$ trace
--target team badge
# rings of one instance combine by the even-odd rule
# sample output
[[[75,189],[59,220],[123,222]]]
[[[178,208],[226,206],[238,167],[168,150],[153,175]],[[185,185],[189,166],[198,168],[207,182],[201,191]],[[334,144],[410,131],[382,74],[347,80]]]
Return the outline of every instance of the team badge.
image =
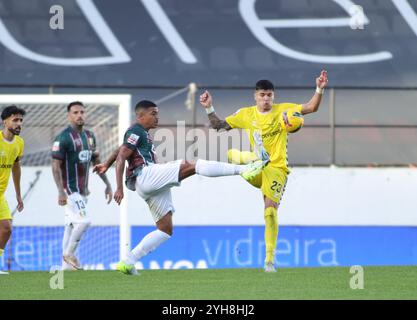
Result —
[[[59,141],[55,141],[53,145],[52,150],[54,152],[59,151],[59,147],[60,143]]]
[[[137,141],[139,140],[139,136],[135,134],[132,133],[127,139],[127,141],[129,144],[136,145]]]

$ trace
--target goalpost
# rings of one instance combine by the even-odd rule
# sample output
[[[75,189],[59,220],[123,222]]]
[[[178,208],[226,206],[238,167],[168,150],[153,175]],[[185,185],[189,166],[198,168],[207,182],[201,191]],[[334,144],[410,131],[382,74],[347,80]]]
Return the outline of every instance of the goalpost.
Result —
[[[52,175],[50,153],[54,137],[68,125],[66,105],[72,101],[81,101],[86,107],[86,121],[85,128],[91,130],[95,133],[101,161],[106,160],[111,153],[122,143],[124,133],[131,124],[131,95],[127,94],[21,94],[17,95],[0,95],[0,109],[8,105],[14,104],[26,110],[21,136],[25,141],[25,151],[22,160],[22,195],[26,191],[35,173],[40,180],[32,190],[30,200],[25,205],[24,212],[15,214],[14,223],[18,230],[13,235],[11,241],[15,247],[9,252],[15,261],[14,268],[26,270],[44,270],[48,268],[48,264],[60,264],[60,237],[62,233],[64,222],[64,208],[57,205],[57,191]],[[120,215],[118,223],[118,240],[114,235],[111,241],[119,243],[110,243],[118,253],[118,258],[124,256],[130,248],[130,227],[128,221],[128,192],[125,192],[125,197],[120,207],[112,203],[114,209],[119,210]],[[102,215],[110,217],[110,213],[102,213],[110,207],[104,207],[104,185],[101,181],[97,184],[99,190],[91,190],[91,184],[95,178],[90,174],[90,192],[88,208],[89,214],[99,210]],[[98,233],[91,235],[91,242],[88,254],[92,254],[100,242],[107,243],[106,234]],[[14,187],[10,182],[6,194],[11,210],[15,207]],[[114,178],[109,176],[114,191],[115,187]],[[48,244],[43,244],[41,240],[35,238],[48,239]],[[109,225],[102,216],[103,225]],[[93,219],[91,227],[94,231],[95,222]],[[80,251],[83,246],[83,238],[80,244]],[[111,169],[108,175],[115,174]],[[27,236],[31,240],[26,240],[23,236]],[[90,200],[95,197],[100,201]],[[110,225],[116,228],[111,221]]]

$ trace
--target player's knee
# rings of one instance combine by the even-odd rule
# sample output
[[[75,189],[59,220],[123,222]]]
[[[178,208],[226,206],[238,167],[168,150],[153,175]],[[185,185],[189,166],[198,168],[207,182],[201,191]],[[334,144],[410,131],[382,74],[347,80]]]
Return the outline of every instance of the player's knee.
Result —
[[[270,199],[271,198],[265,197],[264,200],[265,210],[269,209],[267,208],[272,208],[276,210],[278,209],[279,203]]]
[[[186,160],[183,160],[185,161],[181,164],[180,169],[185,170],[190,170],[195,169],[195,163],[190,162]]]
[[[171,225],[162,225],[158,226],[158,229],[163,232],[169,235],[170,236],[174,235],[173,234],[173,226]]]
[[[173,232],[172,213],[170,212],[166,215],[156,223],[156,227],[161,231],[171,236],[172,236]]]
[[[277,217],[277,209],[273,207],[267,207],[264,212],[264,216],[265,218],[270,217],[275,217],[273,218]]]
[[[237,164],[241,164],[241,152],[239,150],[235,149],[229,149],[227,153],[228,162],[230,163]]]
[[[12,229],[11,225],[5,224],[1,226],[0,231],[3,236],[7,238],[9,238],[10,237],[12,233]]]
[[[165,231],[164,229],[165,234],[166,233],[171,236],[172,236],[173,232],[173,226],[172,222],[168,223],[164,226]]]
[[[191,163],[187,161],[185,161],[181,164],[179,172],[179,179],[180,181],[196,173],[196,165],[195,163]]]

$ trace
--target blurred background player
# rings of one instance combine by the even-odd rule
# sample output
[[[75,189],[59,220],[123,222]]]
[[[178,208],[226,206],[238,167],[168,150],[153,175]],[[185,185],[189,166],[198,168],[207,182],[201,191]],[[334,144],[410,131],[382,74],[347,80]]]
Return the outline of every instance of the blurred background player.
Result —
[[[2,111],[1,116],[4,128],[0,133],[0,257],[2,256],[6,245],[11,235],[12,229],[12,216],[5,197],[5,193],[11,173],[12,173],[15,190],[17,203],[17,209],[20,213],[24,207],[21,195],[20,181],[21,177],[20,158],[22,157],[24,149],[24,140],[19,136],[22,128],[23,118],[25,114],[24,110],[13,105],[7,107]],[[0,274],[7,274],[9,273],[0,271]]]
[[[84,129],[85,119],[85,107],[81,102],[77,101],[70,103],[67,107],[69,126],[64,130],[55,138],[52,149],[52,169],[55,182],[58,189],[58,204],[65,207],[65,226],[63,240],[63,269],[82,269],[75,253],[81,239],[91,223],[87,213],[88,179],[90,163],[96,164],[100,163],[99,154],[96,148],[96,140],[93,132],[88,130]],[[105,196],[109,204],[112,198],[112,188],[104,172],[100,177],[105,184]]]
[[[310,101],[304,104],[282,103],[274,105],[274,86],[269,80],[261,80],[256,83],[254,98],[257,105],[242,108],[223,120],[218,117],[213,107],[212,98],[209,92],[205,91],[200,97],[200,102],[206,110],[212,127],[217,130],[230,130],[236,128],[245,129],[249,136],[251,148],[255,151],[255,155],[248,152],[241,154],[229,154],[229,159],[236,160],[241,164],[263,156],[267,152],[270,159],[269,164],[263,169],[261,173],[249,181],[253,186],[261,189],[264,200],[265,238],[266,255],[264,268],[265,272],[275,272],[275,255],[278,233],[278,227],[277,210],[285,188],[288,175],[290,171],[287,164],[287,131],[282,128],[280,118],[285,110],[294,110],[304,115],[318,111],[324,89],[328,82],[327,73],[324,69],[316,80],[316,91]]]
[[[171,238],[173,229],[172,216],[174,212],[170,187],[179,186],[181,181],[195,174],[211,177],[227,176],[240,174],[246,179],[252,179],[260,173],[265,163],[261,161],[256,161],[249,165],[238,165],[200,159],[193,163],[181,160],[172,161],[164,164],[156,164],[155,149],[151,136],[148,131],[158,127],[158,106],[153,101],[142,100],[135,106],[136,119],[137,123],[128,129],[124,137],[124,144],[116,150],[106,162],[95,166],[94,171],[103,174],[116,160],[116,172],[117,188],[114,195],[115,200],[119,205],[124,197],[123,188],[123,177],[125,161],[129,162],[126,174],[126,184],[127,188],[138,193],[140,197],[144,199],[148,205],[157,228],[145,236],[135,248],[118,264],[117,269],[123,273],[132,275],[137,273],[134,264],[166,241]]]

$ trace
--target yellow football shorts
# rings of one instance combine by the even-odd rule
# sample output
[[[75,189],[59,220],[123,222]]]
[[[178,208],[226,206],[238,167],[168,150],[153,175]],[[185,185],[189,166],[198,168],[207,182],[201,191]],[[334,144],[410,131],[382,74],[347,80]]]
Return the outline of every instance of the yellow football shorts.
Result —
[[[260,188],[263,194],[263,195],[279,204],[285,189],[285,187],[287,180],[287,173],[283,169],[267,165],[262,171],[262,172],[249,182],[250,183],[257,188]]]
[[[0,195],[0,220],[10,220],[12,219],[10,210],[7,202],[3,194],[1,197]]]

